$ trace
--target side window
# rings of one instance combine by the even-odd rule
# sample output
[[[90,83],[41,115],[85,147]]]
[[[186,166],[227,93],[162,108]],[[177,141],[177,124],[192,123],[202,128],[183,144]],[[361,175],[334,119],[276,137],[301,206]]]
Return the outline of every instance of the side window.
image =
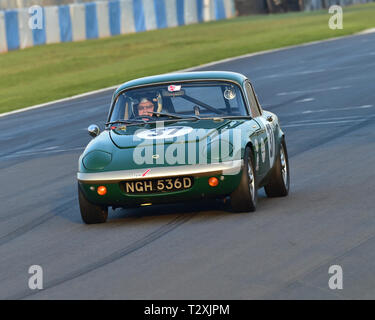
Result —
[[[259,100],[252,85],[251,86],[252,90],[254,94],[256,102],[257,102],[257,106],[260,113],[261,115],[263,112],[262,108],[259,102]]]
[[[258,107],[258,103],[255,96],[252,88],[250,82],[246,81],[245,86],[247,96],[249,101],[251,113],[251,115],[253,118],[257,117],[261,115],[261,112]]]

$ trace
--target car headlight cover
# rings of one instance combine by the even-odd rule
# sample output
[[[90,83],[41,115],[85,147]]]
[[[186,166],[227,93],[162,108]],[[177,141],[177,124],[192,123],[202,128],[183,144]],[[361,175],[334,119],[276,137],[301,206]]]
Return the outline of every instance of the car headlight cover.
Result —
[[[90,152],[86,155],[84,157],[82,161],[85,168],[89,170],[99,170],[103,169],[111,162],[112,158],[112,154],[104,151],[96,150],[91,152]]]

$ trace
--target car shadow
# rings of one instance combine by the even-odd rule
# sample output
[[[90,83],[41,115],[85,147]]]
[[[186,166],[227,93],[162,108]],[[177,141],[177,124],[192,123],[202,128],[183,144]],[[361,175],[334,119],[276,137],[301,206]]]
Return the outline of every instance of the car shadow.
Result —
[[[118,208],[115,210],[109,207],[108,220],[104,225],[109,224],[122,224],[120,223],[131,224],[154,223],[167,222],[177,216],[184,215],[198,215],[207,219],[215,219],[222,216],[230,218],[234,215],[238,216],[244,213],[237,213],[232,210],[229,198],[225,202],[221,199],[204,199],[192,202],[182,202],[166,204],[156,204],[151,206],[123,209],[125,208]],[[53,215],[70,221],[75,224],[84,224],[81,219],[78,202],[78,197],[74,194],[66,194],[65,201],[61,201],[58,205],[51,209],[49,213]],[[258,199],[258,210],[267,198],[263,190],[259,190]]]
[[[229,218],[234,215],[242,214],[244,213],[237,213],[233,211],[228,197],[225,201],[222,199],[207,199],[191,202],[184,202],[146,206],[137,208],[125,209],[119,208],[115,210],[110,209],[109,212],[107,223],[114,223],[124,221],[130,222],[135,220],[140,221],[140,219],[144,222],[154,220],[152,221],[169,220],[176,215],[183,215],[196,214],[208,219],[215,219],[219,216],[226,216]],[[267,197],[261,190],[259,190],[258,201],[258,205],[263,203]]]
[[[115,210],[110,209],[109,212],[108,222],[115,222],[129,220],[140,219],[147,220],[147,218],[153,218],[157,217],[161,219],[165,218],[169,220],[171,216],[182,215],[197,214],[197,213],[209,216],[221,215],[230,213],[231,210],[230,205],[222,200],[214,200],[203,200],[192,202],[184,202],[168,204],[164,204],[125,209],[119,208]]]

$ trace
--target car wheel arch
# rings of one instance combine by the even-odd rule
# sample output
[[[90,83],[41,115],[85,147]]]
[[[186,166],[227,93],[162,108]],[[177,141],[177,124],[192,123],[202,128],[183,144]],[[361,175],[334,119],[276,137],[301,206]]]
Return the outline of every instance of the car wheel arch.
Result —
[[[245,153],[246,148],[250,148],[251,152],[251,154],[254,160],[254,147],[252,142],[250,141],[249,140],[243,148],[242,151],[242,159],[244,159]]]

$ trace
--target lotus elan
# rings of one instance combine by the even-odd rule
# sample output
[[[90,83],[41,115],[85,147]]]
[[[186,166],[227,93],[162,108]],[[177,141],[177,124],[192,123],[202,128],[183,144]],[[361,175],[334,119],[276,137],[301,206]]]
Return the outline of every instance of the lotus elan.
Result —
[[[256,209],[259,188],[263,187],[268,197],[288,196],[290,181],[288,156],[284,134],[275,114],[262,109],[251,83],[244,75],[232,72],[205,71],[167,74],[142,78],[126,82],[117,89],[113,96],[105,129],[101,133],[97,125],[91,125],[88,130],[93,138],[79,158],[78,183],[78,193],[81,215],[84,222],[89,224],[106,222],[109,208],[128,208],[148,205],[213,198],[229,199],[233,210],[237,212],[250,212]]]

